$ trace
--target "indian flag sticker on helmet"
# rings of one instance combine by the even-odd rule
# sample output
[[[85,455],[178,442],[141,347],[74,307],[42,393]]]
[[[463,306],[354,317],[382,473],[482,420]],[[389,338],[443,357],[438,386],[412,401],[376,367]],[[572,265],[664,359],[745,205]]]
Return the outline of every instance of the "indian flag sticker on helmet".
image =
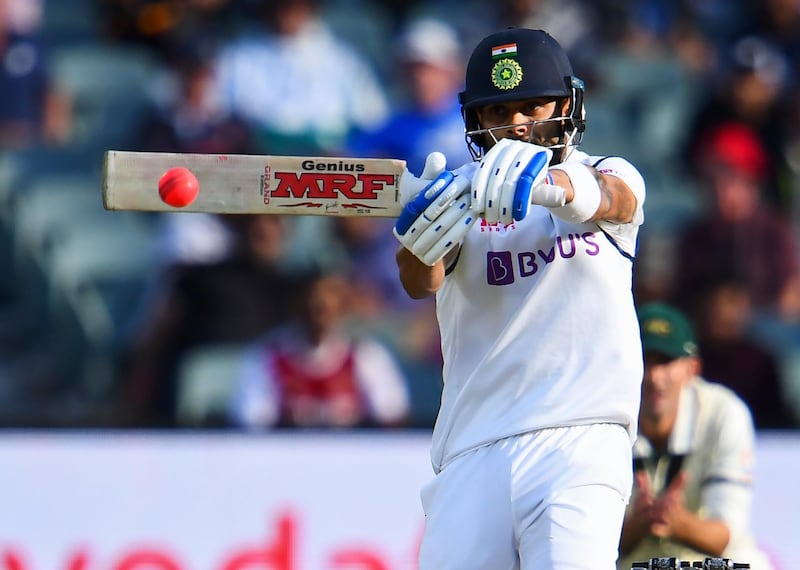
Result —
[[[505,56],[516,56],[517,52],[517,43],[509,43],[507,44],[500,45],[492,48],[492,57],[495,58]]]
[[[521,82],[523,74],[523,70],[516,60],[508,58],[504,58],[497,61],[494,65],[491,72],[493,84],[499,89],[504,90],[512,89],[518,86]]]

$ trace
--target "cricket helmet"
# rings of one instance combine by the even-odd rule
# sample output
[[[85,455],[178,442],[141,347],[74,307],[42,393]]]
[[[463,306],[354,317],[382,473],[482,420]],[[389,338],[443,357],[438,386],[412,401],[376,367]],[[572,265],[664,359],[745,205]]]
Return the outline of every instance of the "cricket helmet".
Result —
[[[484,140],[488,133],[479,123],[476,109],[491,104],[545,97],[564,98],[571,102],[565,116],[555,116],[548,121],[561,120],[562,126],[560,141],[554,148],[563,148],[579,144],[585,129],[585,112],[583,103],[584,83],[574,75],[572,66],[565,51],[557,41],[545,31],[525,28],[510,28],[486,37],[476,46],[467,64],[464,92],[458,93],[467,132],[467,142],[473,155],[479,155],[487,149]]]

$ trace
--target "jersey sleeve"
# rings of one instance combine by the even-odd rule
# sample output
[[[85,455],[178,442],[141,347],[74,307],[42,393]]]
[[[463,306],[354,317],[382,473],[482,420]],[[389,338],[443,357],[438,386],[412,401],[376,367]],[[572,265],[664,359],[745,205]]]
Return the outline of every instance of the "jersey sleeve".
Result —
[[[625,159],[620,157],[611,156],[603,158],[592,157],[592,163],[600,174],[618,177],[632,190],[637,202],[636,210],[631,221],[624,224],[619,224],[606,221],[599,221],[598,225],[614,240],[625,253],[635,257],[637,243],[638,229],[644,221],[644,205],[646,193],[646,185],[644,179],[636,167]]]
[[[277,423],[280,411],[278,391],[268,365],[266,352],[262,344],[252,346],[245,350],[236,372],[233,394],[229,403],[229,415],[234,424],[242,427],[254,429],[271,426]]]
[[[410,410],[409,397],[406,380],[392,354],[382,345],[372,339],[363,339],[359,341],[355,355],[355,362],[356,374],[359,385],[368,403],[372,418],[382,424],[391,424],[399,422],[406,418]]]
[[[703,482],[702,499],[704,513],[707,517],[724,520],[730,528],[732,540],[749,532],[749,522],[752,499],[752,483],[755,455],[755,434],[751,414],[744,403],[732,397],[725,407],[721,409],[716,426],[718,445],[711,459],[712,463]]]

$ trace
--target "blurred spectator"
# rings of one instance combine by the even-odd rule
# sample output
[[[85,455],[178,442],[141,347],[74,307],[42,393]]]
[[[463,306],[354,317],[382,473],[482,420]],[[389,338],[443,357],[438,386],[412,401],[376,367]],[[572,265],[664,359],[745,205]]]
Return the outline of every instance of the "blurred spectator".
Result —
[[[800,425],[800,319],[792,321],[776,318],[774,314],[767,313],[754,316],[748,328],[750,336],[778,356],[784,399],[793,415],[795,425]]]
[[[54,83],[48,67],[48,54],[38,35],[42,7],[41,2],[33,0],[0,0],[0,148],[24,148],[41,144],[58,146],[68,142],[71,131],[71,103],[67,94],[60,91]]]
[[[405,159],[411,172],[420,174],[429,153],[439,151],[444,153],[451,168],[472,160],[464,136],[464,123],[457,94],[463,87],[463,62],[462,45],[456,30],[444,21],[434,17],[421,17],[410,20],[400,32],[396,41],[394,59],[398,65],[399,107],[376,129],[359,133],[352,139],[348,151],[355,156],[373,156]],[[367,326],[380,328],[391,338],[396,348],[409,358],[437,366],[441,364],[438,330],[434,323],[434,302],[415,302],[409,299],[396,277],[396,242],[391,231],[393,221],[341,218],[334,223],[333,233],[342,256],[349,261],[349,279],[358,290],[356,311],[367,319]]]
[[[352,293],[349,309],[352,328],[381,339],[398,357],[404,366],[409,365],[418,371],[418,382],[437,381],[441,366],[441,351],[433,299],[421,302],[410,299],[397,278],[397,265],[395,261],[397,241],[391,231],[394,220],[378,218],[338,217],[326,219],[327,225],[325,232],[324,245],[315,255],[313,263],[320,267],[334,268],[346,277]],[[298,267],[308,267],[308,261]]]
[[[221,41],[234,30],[242,11],[240,0],[95,0],[95,6],[104,40],[141,45],[152,51],[161,59],[168,59],[175,43],[205,43]]]
[[[293,299],[294,317],[291,322],[272,331],[264,338],[254,343],[243,357],[236,390],[231,403],[231,415],[234,423],[248,428],[285,427],[329,427],[400,426],[409,417],[409,402],[405,380],[391,353],[372,338],[354,336],[346,329],[351,291],[348,283],[342,274],[322,272],[308,278],[295,290]]]
[[[587,70],[584,65],[592,58],[596,61],[598,54],[598,31],[613,37],[618,29],[616,25],[624,14],[617,3],[587,2],[583,0],[497,0],[490,2],[479,0],[439,0],[428,4],[431,12],[454,26],[459,32],[465,45],[474,45],[487,34],[509,27],[524,27],[545,30],[553,36],[567,52],[578,76],[586,80]]]
[[[283,272],[280,263],[285,248],[284,221],[280,216],[239,215],[224,217],[235,238],[235,247],[229,256],[215,263],[195,264],[176,264],[168,268],[152,299],[145,308],[146,315],[122,362],[123,386],[121,407],[133,416],[127,420],[137,425],[174,426],[176,399],[176,377],[182,358],[193,349],[229,343],[246,343],[288,319],[288,295],[293,285],[293,277]]]
[[[213,91],[213,70],[210,61],[212,56],[211,49],[200,45],[187,45],[174,48],[166,62],[166,73],[151,113],[142,125],[140,147],[144,150],[167,152],[198,153],[249,153],[252,147],[249,129],[244,122],[225,110]]]
[[[639,13],[645,9],[640,5],[640,10],[626,9],[611,27],[616,33],[603,30],[603,37],[590,42],[588,54],[582,54],[586,62],[578,72],[593,94],[591,107],[586,110],[592,117],[591,126],[587,128],[582,147],[587,151],[612,148],[615,154],[630,157],[639,164],[648,183],[648,193],[659,193],[659,185],[665,177],[672,177],[681,164],[676,160],[686,133],[686,125],[696,106],[700,76],[706,82],[706,74],[685,63],[688,52],[693,58],[707,48],[689,31],[672,34],[671,20],[661,21],[661,14],[651,15]]]
[[[397,243],[391,231],[393,221],[388,219],[344,217],[333,220],[332,239],[328,245],[328,260],[336,259],[354,292],[351,309],[357,320],[357,325],[369,334],[380,335],[402,359],[404,363],[414,363],[429,369],[430,374],[438,377],[441,365],[441,352],[438,331],[435,320],[435,306],[433,298],[416,302],[408,297],[397,278],[397,270],[395,258]],[[420,378],[420,382],[428,381]]]
[[[728,123],[717,128],[696,146],[700,174],[710,202],[707,212],[689,225],[681,236],[678,250],[676,298],[689,300],[697,286],[722,273],[733,275],[743,283],[757,312],[774,310],[785,318],[794,319],[800,312],[797,301],[800,284],[800,256],[791,227],[782,212],[774,208],[764,197],[770,158],[751,128],[738,123]]]
[[[576,75],[587,81],[598,56],[598,51],[602,48],[598,32],[602,30],[611,33],[607,28],[613,28],[616,17],[604,18],[610,14],[609,5],[599,9],[594,3],[581,0],[501,0],[496,3],[500,17],[497,29],[510,26],[516,26],[547,30],[566,50],[573,64]],[[601,17],[604,21],[602,26],[597,25]]]
[[[757,15],[751,21],[753,32],[762,36],[782,52],[787,59],[791,68],[786,77],[797,88],[800,70],[800,11],[796,0],[767,0],[753,4]]]
[[[687,152],[693,153],[703,140],[721,126],[733,122],[740,123],[750,128],[770,157],[759,176],[768,183],[763,190],[766,198],[778,205],[789,204],[786,190],[778,187],[779,175],[785,167],[783,160],[789,134],[786,118],[787,114],[785,95],[789,69],[787,60],[779,50],[763,38],[756,36],[748,36],[735,41],[721,63],[721,75],[712,89],[705,93],[703,103],[697,109],[691,121],[688,136]],[[688,156],[691,165],[695,162]]]
[[[674,13],[677,18],[685,22],[690,22],[707,41],[714,47],[714,51],[718,53],[724,52],[736,38],[741,36],[754,20],[754,14],[758,4],[749,0],[682,0],[678,2],[673,2],[669,0],[646,0],[643,4],[666,6],[674,7]]]
[[[201,212],[187,212],[175,215],[170,213],[159,216],[154,225],[155,235],[155,250],[158,266],[153,277],[159,281],[161,271],[169,271],[173,265],[218,263],[230,256],[235,248],[236,237],[230,228],[225,216]]]
[[[201,43],[197,45],[174,45],[165,64],[165,71],[150,114],[143,122],[137,148],[142,150],[164,152],[224,154],[252,152],[252,139],[248,125],[223,109],[210,86],[213,78],[208,46]],[[219,216],[205,213],[187,213],[179,215],[166,215],[159,218],[157,244],[159,261],[165,266],[175,263],[193,263],[216,262],[228,255],[232,246],[233,236]]]
[[[369,128],[384,120],[388,107],[383,87],[366,58],[352,47],[335,36],[320,15],[319,0],[286,0],[261,4],[252,27],[222,47],[215,65],[216,95],[225,108],[243,119],[254,129],[256,148],[263,154],[308,155],[340,152],[344,147],[345,139],[352,130]]]
[[[332,220],[332,231],[333,239],[328,245],[327,251],[330,259],[337,255],[351,286],[357,293],[354,307],[357,313],[368,318],[382,315],[416,310],[417,305],[411,301],[397,281],[395,255],[398,244],[392,233],[393,220],[377,218],[340,217]]]
[[[700,352],[703,356],[703,373],[706,378],[729,387],[749,406],[757,429],[782,429],[799,427],[786,395],[787,387],[783,379],[778,355],[769,351],[748,336],[748,328],[752,318],[749,295],[745,287],[734,279],[721,278],[713,282],[696,285],[703,291],[694,310],[694,321],[697,329]]]
[[[401,34],[395,48],[400,92],[400,108],[392,113],[385,122],[376,129],[358,133],[350,143],[349,152],[354,156],[371,156],[403,159],[407,161],[409,170],[420,175],[428,153],[439,150],[448,158],[448,167],[453,168],[471,160],[464,137],[464,125],[457,93],[463,88],[463,59],[461,44],[455,30],[446,23],[437,19],[427,18],[411,22]]]

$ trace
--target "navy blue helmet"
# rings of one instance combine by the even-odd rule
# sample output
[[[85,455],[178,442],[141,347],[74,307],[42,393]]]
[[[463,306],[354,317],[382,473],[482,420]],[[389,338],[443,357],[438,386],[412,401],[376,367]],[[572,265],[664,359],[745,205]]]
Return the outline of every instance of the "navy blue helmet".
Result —
[[[583,102],[584,88],[583,81],[576,77],[566,52],[554,38],[544,31],[524,28],[510,28],[486,37],[475,48],[467,64],[465,89],[459,95],[467,133],[467,142],[473,155],[479,156],[486,150],[485,137],[490,133],[479,124],[476,109],[491,104],[545,97],[570,100],[570,104],[566,114],[552,117],[547,121],[560,122],[561,130],[558,141],[551,148],[564,148],[579,144],[585,129],[585,114]]]

